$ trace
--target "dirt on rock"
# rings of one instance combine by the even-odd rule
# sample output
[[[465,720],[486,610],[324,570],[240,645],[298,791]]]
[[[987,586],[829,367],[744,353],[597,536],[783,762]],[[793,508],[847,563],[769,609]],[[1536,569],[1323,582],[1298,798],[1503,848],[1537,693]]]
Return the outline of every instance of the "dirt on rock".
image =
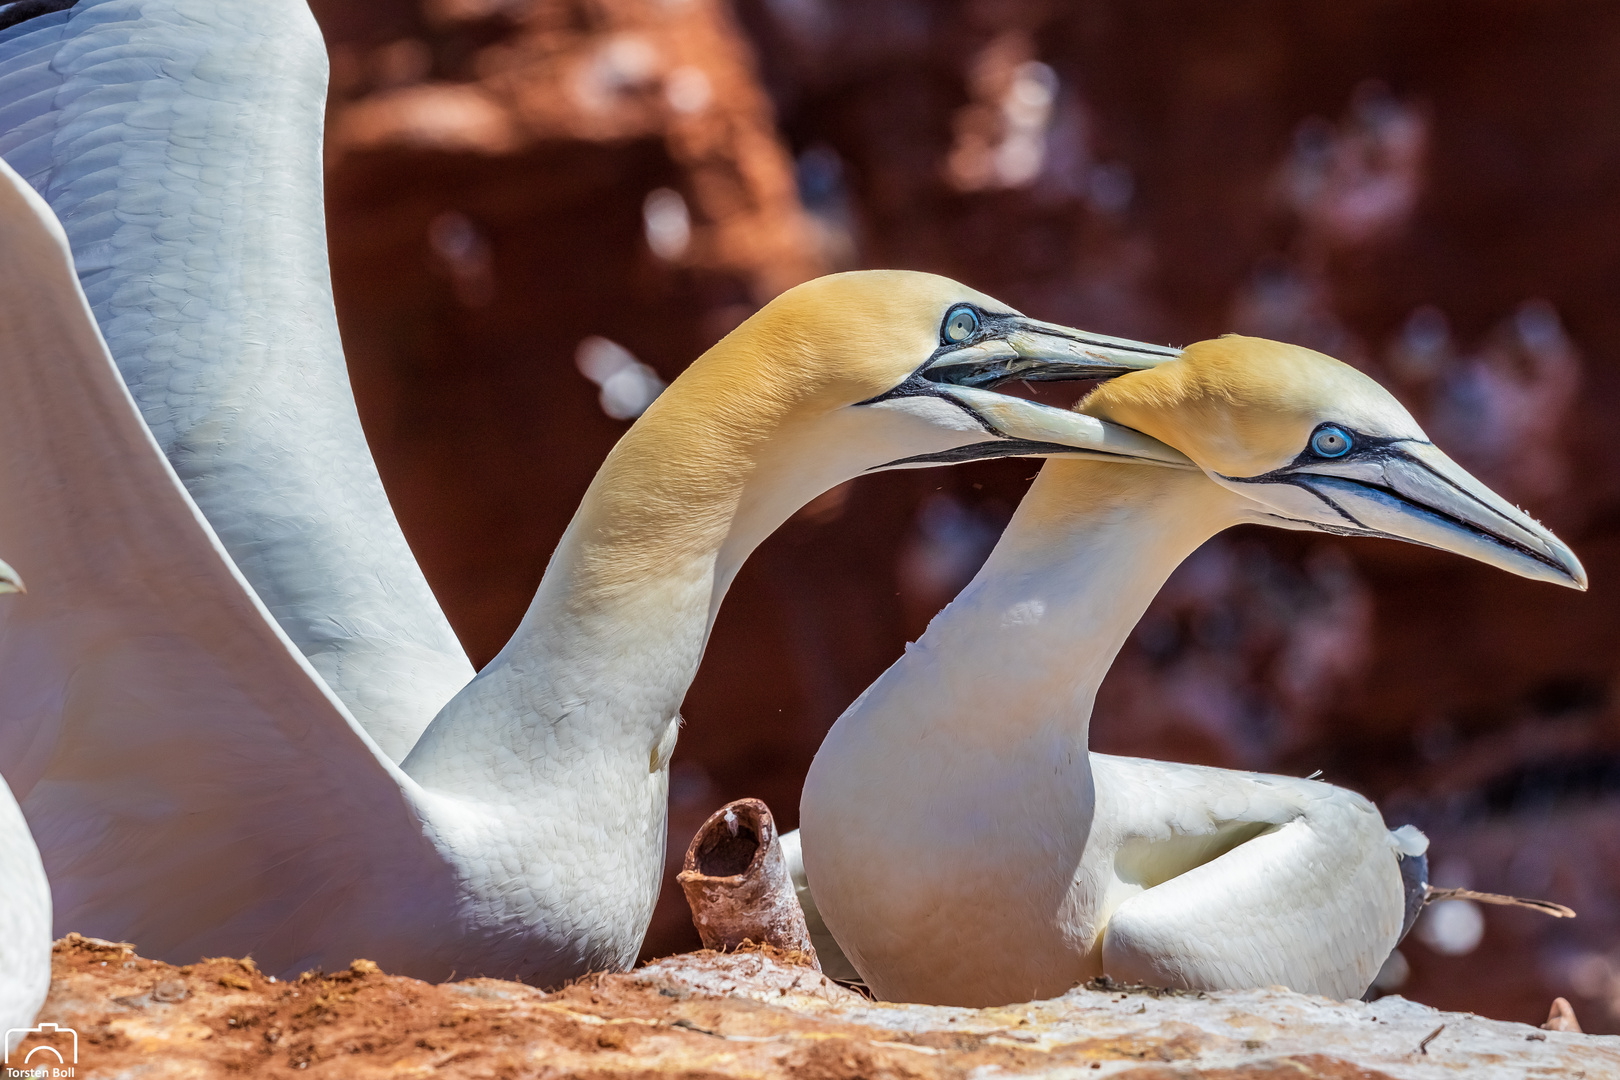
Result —
[[[878,1004],[772,951],[684,954],[623,974],[590,976],[553,993],[500,979],[474,979],[437,985],[381,972],[373,962],[357,958],[347,970],[280,981],[261,972],[251,959],[213,958],[178,967],[143,958],[130,945],[71,935],[56,943],[53,987],[39,1020],[57,1029],[32,1036],[11,1052],[12,1067],[77,1059],[76,1077],[334,1076],[795,1078],[799,1080],[965,1077],[971,1073],[1096,1075],[1134,1080],[1372,1080],[1426,1075],[1429,1064],[1468,1068],[1483,1080],[1500,1064],[1595,1077],[1620,1064],[1620,1040],[1523,1029],[1410,1005],[1367,1016],[1373,1005],[1341,1005],[1276,990],[1240,995],[1162,995],[1111,987],[1078,989],[1055,1001],[984,1010]],[[1395,1039],[1401,1054],[1417,1054],[1417,1033],[1437,1016],[1471,1045],[1467,1050],[1432,1039],[1417,1072],[1388,1067],[1388,1052],[1377,1040]]]

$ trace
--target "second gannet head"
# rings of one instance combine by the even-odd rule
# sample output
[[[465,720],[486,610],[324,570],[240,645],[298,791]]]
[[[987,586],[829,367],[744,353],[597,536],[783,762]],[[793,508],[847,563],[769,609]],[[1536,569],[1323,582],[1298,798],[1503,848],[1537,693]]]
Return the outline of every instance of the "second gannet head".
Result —
[[[1245,499],[1251,521],[1338,534],[1397,538],[1464,555],[1519,575],[1585,590],[1587,577],[1576,555],[1543,526],[1487,488],[1433,444],[1407,410],[1374,380],[1344,363],[1306,348],[1233,335],[1189,346],[1179,360],[1102,385],[1079,406],[1089,414],[1144,432],[1183,452],[1212,479]]]

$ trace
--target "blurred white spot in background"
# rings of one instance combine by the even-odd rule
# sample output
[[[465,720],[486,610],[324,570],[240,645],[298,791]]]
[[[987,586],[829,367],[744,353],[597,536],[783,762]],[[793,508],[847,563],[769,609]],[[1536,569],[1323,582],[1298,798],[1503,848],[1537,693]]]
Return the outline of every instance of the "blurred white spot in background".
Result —
[[[665,97],[672,108],[681,113],[693,114],[703,111],[711,103],[713,96],[710,80],[702,70],[687,64],[672,71],[665,81]]]
[[[1620,952],[1608,953],[1593,951],[1582,951],[1576,953],[1562,964],[1564,981],[1580,996],[1602,1002],[1606,1007],[1611,1018],[1620,1016]]]
[[[1047,127],[1057,86],[1057,75],[1047,64],[1032,60],[1019,65],[1015,70],[1012,82],[1000,103],[1006,124],[1006,134],[995,152],[994,165],[996,177],[1002,187],[1017,187],[1028,185],[1039,173],[1044,160]]]
[[[470,218],[460,212],[448,211],[436,216],[429,224],[428,239],[432,249],[450,275],[458,300],[466,307],[484,307],[495,297],[491,245]]]
[[[1478,903],[1466,900],[1448,900],[1426,905],[1413,931],[1422,942],[1438,953],[1450,956],[1465,955],[1475,950],[1483,938],[1485,927],[1484,917]],[[1462,860],[1449,860],[1436,868],[1432,881],[1439,888],[1468,888],[1472,886],[1472,867]]]
[[[976,57],[969,77],[972,100],[954,116],[955,140],[947,160],[946,174],[960,191],[1024,187],[1039,177],[1046,154],[1046,142],[1058,88],[1058,77],[1051,67],[1033,58],[1033,45],[1028,35],[1018,30],[998,35]]]
[[[606,338],[593,336],[582,339],[576,350],[576,365],[582,374],[600,388],[599,403],[605,414],[616,420],[631,420],[639,417],[658,396],[666,385],[652,368],[638,361],[635,356],[622,346]]]
[[[1440,954],[1453,956],[1468,954],[1478,947],[1484,935],[1484,918],[1477,904],[1467,900],[1445,900],[1429,905],[1414,930],[1420,940]]]
[[[648,194],[643,204],[644,231],[648,246],[659,258],[669,261],[679,259],[687,250],[691,237],[691,222],[686,202],[678,192],[668,188],[658,188]]]
[[[572,84],[573,96],[577,104],[589,111],[601,112],[616,106],[621,95],[651,87],[656,80],[660,66],[660,59],[656,49],[647,39],[635,34],[620,34],[610,38],[576,69]]]
[[[1373,980],[1371,988],[1379,994],[1387,994],[1395,992],[1408,981],[1411,971],[1410,964],[1400,950],[1396,948],[1388,957]]]

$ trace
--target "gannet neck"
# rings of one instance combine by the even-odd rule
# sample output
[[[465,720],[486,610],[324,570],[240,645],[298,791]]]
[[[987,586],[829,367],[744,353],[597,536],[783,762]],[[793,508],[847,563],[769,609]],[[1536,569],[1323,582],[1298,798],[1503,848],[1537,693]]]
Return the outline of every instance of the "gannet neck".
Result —
[[[1094,695],[1120,647],[1172,570],[1205,540],[1242,518],[1240,502],[1199,473],[1150,468],[1125,469],[1094,462],[1054,459],[1050,461],[1009,524],[1003,538],[972,583],[932,621],[926,632],[872,689],[892,697],[880,711],[888,724],[903,714],[940,732],[942,724],[960,724],[947,738],[978,750],[1019,732],[1056,729],[1083,743]]]
[[[487,958],[510,952],[514,968],[533,961],[536,950],[564,940],[571,954],[546,958],[548,970],[611,970],[632,964],[658,893],[665,841],[668,765],[679,729],[679,705],[698,667],[718,603],[730,578],[721,556],[739,561],[782,517],[829,485],[823,463],[784,473],[761,455],[760,446],[804,417],[801,404],[759,379],[713,377],[715,366],[706,356],[672,385],[611,451],[555,551],[533,601],[508,645],[438,715],[401,766],[422,789],[413,796],[440,849],[459,867],[471,912],[462,925],[478,927],[482,942],[465,950]],[[780,507],[774,523],[757,511],[763,505]],[[738,509],[746,503],[756,507],[740,529]],[[536,826],[546,829],[547,844],[532,843]],[[758,486],[774,489],[768,499],[750,496]]]
[[[1210,536],[1241,519],[1241,502],[1200,473],[1057,459],[1048,462],[981,572],[906,651],[834,724],[811,766],[801,801],[804,868],[825,923],[879,995],[899,1000],[946,1000],[956,971],[974,973],[974,1003],[1043,997],[1100,972],[1092,954],[1095,927],[1089,918],[1060,916],[1074,904],[1075,876],[1090,837],[1096,794],[1086,739],[1096,689],[1129,632],[1175,566]],[[971,949],[918,962],[908,934],[845,934],[850,927],[934,927],[992,908],[1022,935],[988,935],[990,956]]]
[[[407,771],[429,786],[459,783],[469,746],[487,744],[490,753],[529,741],[537,731],[579,731],[580,744],[657,771],[672,750],[677,707],[694,675],[716,612],[737,569],[757,545],[809,499],[883,461],[903,456],[917,434],[907,416],[846,407],[889,389],[910,371],[909,354],[928,355],[933,327],[923,326],[912,341],[888,327],[913,292],[928,284],[912,274],[864,274],[865,292],[848,292],[863,281],[839,275],[805,284],[778,298],[695,361],[653,404],[608,455],[565,533],[518,631],[488,667],[440,714],[406,760]],[[535,775],[572,768],[566,755],[528,754],[522,769]],[[828,314],[853,295],[864,302],[834,334],[826,332]],[[468,775],[467,783],[483,793],[487,786]]]
[[[456,784],[461,763],[481,740],[515,751],[544,732],[557,739],[566,728],[595,753],[621,752],[644,773],[663,764],[658,752],[698,663],[725,582],[716,571],[749,483],[781,478],[760,475],[755,452],[792,408],[755,383],[716,379],[706,356],[672,385],[610,452],[556,549],[531,605],[509,643],[436,719],[406,761],[406,770],[427,785]],[[565,754],[523,753],[526,772],[573,769]],[[795,507],[816,492],[788,492]]]

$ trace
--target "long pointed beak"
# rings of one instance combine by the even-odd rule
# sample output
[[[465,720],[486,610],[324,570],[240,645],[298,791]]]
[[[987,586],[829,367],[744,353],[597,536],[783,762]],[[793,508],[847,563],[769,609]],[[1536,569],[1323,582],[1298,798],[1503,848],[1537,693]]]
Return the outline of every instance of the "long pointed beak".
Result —
[[[21,593],[26,593],[26,588],[19,574],[8,564],[0,559],[0,594]]]
[[[943,348],[919,374],[930,382],[984,389],[1012,380],[1043,381],[1108,378],[1155,366],[1181,356],[1179,349],[1090,333],[1017,315],[988,315],[984,336],[960,346]]]
[[[879,469],[916,467],[1008,456],[1077,456],[1187,468],[1197,467],[1178,451],[1142,433],[1082,414],[994,392],[990,388],[1010,380],[1049,381],[1110,378],[1175,360],[1181,353],[1178,349],[1089,333],[1011,313],[987,313],[982,331],[972,341],[956,346],[945,345],[904,383],[865,405],[902,397],[929,397],[951,402],[984,430],[986,438],[939,452],[911,456],[884,464]]]
[[[1587,587],[1587,574],[1572,550],[1541,524],[1497,495],[1433,445],[1410,439],[1390,443],[1380,454],[1338,464],[1323,462],[1286,474],[1289,481],[1304,487],[1343,517],[1347,531],[1385,535],[1460,554],[1528,578],[1547,581],[1584,591]]]

